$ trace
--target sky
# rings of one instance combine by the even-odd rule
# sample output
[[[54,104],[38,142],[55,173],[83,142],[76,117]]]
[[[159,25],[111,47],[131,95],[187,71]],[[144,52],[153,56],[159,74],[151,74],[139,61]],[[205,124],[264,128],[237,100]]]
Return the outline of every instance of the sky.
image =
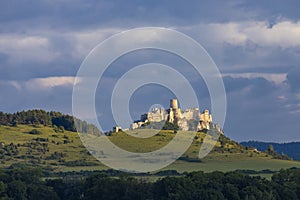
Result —
[[[136,0],[128,1],[114,0],[110,1],[94,0],[2,0],[0,6],[0,110],[6,112],[14,112],[31,109],[53,110],[72,114],[72,92],[76,74],[83,60],[95,46],[114,34],[137,27],[162,27],[174,29],[191,37],[202,45],[213,59],[222,74],[227,96],[227,115],[223,129],[228,137],[238,141],[256,140],[281,142],[300,141],[300,1],[263,1],[259,0],[249,1],[240,0],[236,1],[174,1],[160,0],[146,1]],[[189,64],[168,53],[146,50],[129,54],[120,58],[110,66],[97,90],[96,98],[97,102],[96,108],[99,119],[108,130],[113,124],[110,108],[106,106],[115,83],[125,71],[136,65],[154,61],[176,67],[190,80],[197,93],[201,109],[210,108],[210,100],[207,88],[201,78],[195,76]],[[156,85],[147,85],[138,89],[131,98],[130,109],[132,117],[136,119],[141,114],[148,111],[150,106],[158,103],[168,108],[169,99],[174,97],[173,93],[166,88]]]

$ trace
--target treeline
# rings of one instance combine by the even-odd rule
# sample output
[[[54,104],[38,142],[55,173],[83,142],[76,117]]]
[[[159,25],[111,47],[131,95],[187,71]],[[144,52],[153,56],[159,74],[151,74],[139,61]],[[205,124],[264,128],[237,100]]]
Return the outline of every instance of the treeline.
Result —
[[[278,153],[279,154],[285,154],[294,159],[295,160],[299,160],[300,162],[300,142],[279,143],[264,142],[254,141],[253,141],[250,141],[246,142],[241,142],[240,144],[244,146],[252,147],[256,148],[260,151],[267,151],[271,145],[274,149],[274,151]]]
[[[273,175],[270,181],[258,176],[251,176],[238,172],[229,172],[225,173],[219,172],[206,173],[200,172],[185,173],[185,175],[178,177],[167,177],[160,179],[155,182],[150,182],[140,178],[135,178],[126,174],[117,177],[112,177],[102,173],[91,175],[86,178],[82,177],[69,177],[43,180],[41,170],[21,168],[23,169],[13,169],[0,171],[0,199],[98,199],[124,199],[128,200],[132,199],[136,200],[141,199],[183,199],[187,200],[192,199],[221,199],[230,199],[234,200],[243,199],[259,200],[278,199],[287,199],[291,200],[300,198],[300,169],[293,169],[283,170]]]
[[[17,126],[18,124],[29,125],[37,125],[52,126],[56,129],[62,129],[70,131],[76,132],[78,127],[78,131],[85,133],[100,134],[100,132],[97,127],[84,121],[77,119],[72,116],[53,111],[47,112],[43,110],[27,110],[29,111],[24,111],[13,113],[14,114],[0,112],[0,125],[6,125]]]

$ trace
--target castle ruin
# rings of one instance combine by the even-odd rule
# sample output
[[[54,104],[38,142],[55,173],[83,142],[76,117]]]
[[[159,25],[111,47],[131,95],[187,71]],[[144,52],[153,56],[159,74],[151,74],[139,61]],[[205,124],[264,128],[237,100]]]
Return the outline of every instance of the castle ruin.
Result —
[[[182,110],[179,108],[177,99],[170,99],[170,108],[166,110],[162,108],[155,107],[151,111],[146,113],[142,115],[140,119],[131,124],[130,129],[135,129],[144,126],[148,123],[155,122],[160,122],[165,121],[176,124],[181,130],[188,131],[199,131],[208,130],[212,128],[215,128],[222,133],[223,132],[218,124],[214,124],[212,118],[211,113],[210,115],[209,110],[204,110],[201,114],[199,108],[189,108],[185,110]]]

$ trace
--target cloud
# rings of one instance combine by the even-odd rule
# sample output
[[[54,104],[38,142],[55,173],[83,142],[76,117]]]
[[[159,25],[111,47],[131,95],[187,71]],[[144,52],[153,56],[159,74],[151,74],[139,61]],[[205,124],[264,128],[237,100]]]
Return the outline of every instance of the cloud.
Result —
[[[215,43],[219,44],[226,43],[234,45],[247,45],[250,43],[256,44],[260,46],[276,46],[284,48],[294,47],[300,45],[300,21],[295,22],[286,20],[287,21],[282,21],[270,26],[268,21],[241,21],[235,22],[215,23],[211,23],[194,25],[190,27],[184,27],[183,30],[191,31],[201,39],[201,37],[209,43]]]
[[[270,28],[267,21],[239,21],[237,22],[207,23],[201,23],[197,25],[176,27],[179,31],[184,31],[196,39],[206,47],[219,65],[221,70],[228,66],[239,70],[243,68],[253,67],[253,64],[257,65],[272,66],[285,64],[290,65],[298,61],[300,44],[300,22],[285,21],[279,22]],[[63,30],[58,33],[50,29],[41,29],[37,28],[28,33],[0,34],[0,67],[2,71],[7,71],[8,75],[0,75],[9,79],[18,79],[18,76],[25,78],[29,78],[43,76],[65,76],[74,75],[80,64],[84,58],[95,46],[113,34],[127,29],[120,27],[100,27],[77,30]],[[24,69],[28,71],[24,73],[18,73]],[[58,73],[59,69],[64,74]],[[145,38],[145,36],[138,36]]]
[[[0,35],[0,52],[3,54],[9,55],[9,61],[12,63],[16,63],[20,64],[27,61],[42,62],[44,63],[52,60],[57,56],[55,52],[51,51],[50,46],[50,44],[47,38],[40,36],[32,36],[12,35]]]
[[[26,82],[25,85],[27,88],[32,89],[49,89],[60,86],[73,86],[71,85],[76,84],[75,81],[76,80],[80,80],[73,77],[49,77],[45,78],[38,78],[32,79]]]
[[[62,112],[71,114],[72,100],[72,87],[75,81],[75,77],[47,77],[45,78],[35,78],[24,81],[12,81],[0,80],[0,89],[1,93],[0,98],[0,110],[7,112],[15,112],[23,110],[32,109],[37,109],[54,110]]]
[[[249,27],[243,27],[243,31],[239,31],[247,35],[247,38],[255,43],[260,45],[273,46],[279,46],[283,48],[298,46],[300,45],[300,22],[282,21],[270,27],[269,26],[268,22],[261,22],[253,24],[252,25],[251,23]]]
[[[262,77],[253,78],[239,77],[234,78],[229,76],[225,76],[224,81],[227,93],[227,100],[228,104],[227,111],[227,115],[225,125],[225,133],[231,138],[233,138],[239,141],[252,140],[255,138],[256,140],[273,141],[287,141],[300,140],[297,130],[299,126],[297,122],[300,116],[299,109],[299,101],[294,93],[289,90],[289,86],[284,82],[280,84],[275,84]],[[286,134],[282,134],[283,131]]]
[[[144,1],[134,0],[126,2],[119,0],[108,1],[98,0],[87,1],[83,0],[50,0],[36,1],[32,0],[22,1],[13,0],[0,2],[0,30],[0,110],[11,112],[32,108],[40,108],[71,113],[72,91],[76,73],[81,63],[90,50],[105,39],[115,33],[131,28],[147,26],[160,26],[174,28],[185,33],[201,43],[205,47],[219,67],[222,73],[228,95],[229,110],[225,130],[230,137],[240,140],[252,139],[277,140],[298,139],[299,121],[300,87],[299,77],[300,49],[300,22],[299,1],[283,1],[275,0],[271,2],[261,1],[198,1],[194,0],[187,2],[162,0]],[[104,83],[101,91],[96,94],[103,97],[106,101],[97,100],[98,104],[109,105],[109,91],[118,78],[130,67],[140,64],[151,62],[156,62],[173,66],[186,76],[195,86],[202,108],[209,107],[209,97],[207,89],[196,74],[191,71],[188,64],[164,53],[150,54],[146,52],[141,53],[133,52],[137,54],[118,59],[116,67],[111,66],[106,72],[107,77],[113,79]],[[132,104],[134,115],[138,116],[157,100],[162,103],[167,102],[170,96],[165,90],[147,87],[136,94],[137,99]],[[111,121],[105,119],[106,113],[100,117],[109,129]],[[153,97],[156,93],[160,94],[158,99]],[[105,111],[111,107],[106,106]],[[139,37],[148,37],[144,35]]]
[[[243,78],[252,79],[259,78],[263,78],[267,80],[276,84],[281,84],[287,80],[287,74],[285,73],[223,73],[222,75],[223,77],[228,76],[232,77],[233,78]]]
[[[17,81],[8,81],[7,83],[12,86],[16,88],[14,89],[21,90],[22,88],[21,84]]]
[[[253,15],[253,17],[260,19],[269,19],[271,23],[275,22],[279,19],[286,18],[293,20],[298,20],[300,17],[300,13],[299,15],[298,9],[300,6],[300,2],[297,0],[292,0],[280,1],[282,0],[265,1],[254,0],[252,1],[239,1],[240,5],[238,5],[246,11],[252,11]]]
[[[298,34],[300,27],[300,22],[284,19],[284,21],[276,21],[276,23],[270,26],[268,21],[264,20],[263,21],[251,19],[253,20],[211,23],[203,23],[182,27],[175,27],[179,30],[191,36],[204,46],[219,67],[221,72],[226,73],[285,73],[292,68],[297,66],[300,61],[300,34]]]
[[[80,78],[72,77],[62,76],[60,77],[53,77],[39,78],[35,78],[25,81],[18,81],[14,80],[8,81],[2,81],[2,84],[7,84],[12,86],[19,91],[24,89],[27,90],[39,90],[43,91],[55,88],[56,87],[72,86],[80,81]]]
[[[73,31],[66,33],[65,39],[66,38],[72,38],[71,40],[74,44],[74,49],[71,50],[74,57],[79,56],[79,57],[83,57],[87,56],[90,51],[97,45],[102,42],[106,39],[114,34],[122,31],[124,29],[116,28],[99,28],[101,29],[96,29],[81,31]]]
[[[1,1],[0,11],[1,15],[0,23],[3,31],[29,30],[33,27],[38,28],[51,28],[79,30],[81,29],[101,27],[126,27],[149,26],[161,26],[165,25],[172,26],[180,24],[182,25],[198,23],[200,21],[222,21],[241,20],[253,15],[251,10],[250,12],[239,6],[240,2],[210,1],[200,2],[196,0],[192,0],[188,3],[180,1],[175,1],[171,3],[167,0],[157,0],[142,2],[138,0],[133,0],[126,2],[119,0],[108,1],[102,0],[93,0],[87,1],[83,0],[43,1],[36,1],[32,0],[22,1],[12,0],[9,2]]]

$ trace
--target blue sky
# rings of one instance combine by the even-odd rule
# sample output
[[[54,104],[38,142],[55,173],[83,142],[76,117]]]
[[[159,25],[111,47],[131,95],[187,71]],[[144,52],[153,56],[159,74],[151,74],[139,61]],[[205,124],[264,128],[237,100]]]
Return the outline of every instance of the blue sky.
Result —
[[[281,141],[300,141],[300,22],[299,1],[246,1],[143,1],[135,0],[131,1],[71,0],[43,0],[39,1],[29,0],[0,1],[0,111],[11,112],[36,108],[72,113],[72,87],[76,73],[85,57],[96,45],[113,34],[132,28],[148,26],[158,26],[170,28],[183,32],[203,45],[214,60],[222,74],[227,94],[228,111],[224,129],[226,134],[231,138],[239,141],[246,140]],[[155,61],[173,66],[181,66],[182,70],[195,87],[201,104],[201,108],[210,107],[209,95],[203,81],[195,77],[187,64],[167,54],[145,51],[121,58],[107,71],[103,86],[97,90],[97,112],[101,121],[109,128],[112,123],[108,108],[101,105],[108,101],[109,91],[123,71],[134,65]],[[151,104],[160,103],[167,107],[169,99],[173,94],[166,89],[156,86],[147,86],[135,92],[130,106],[133,117],[138,117],[139,113],[146,112]],[[158,98],[151,98],[154,94],[160,94]]]

